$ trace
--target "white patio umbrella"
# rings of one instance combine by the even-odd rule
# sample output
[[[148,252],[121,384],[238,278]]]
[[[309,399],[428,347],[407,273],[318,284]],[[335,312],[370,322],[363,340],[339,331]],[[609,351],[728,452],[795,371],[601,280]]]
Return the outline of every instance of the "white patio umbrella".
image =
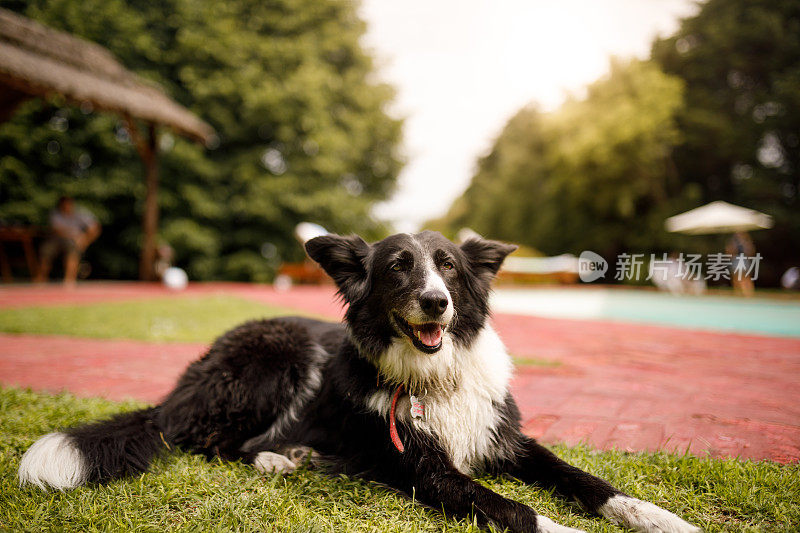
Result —
[[[729,233],[762,229],[770,229],[773,225],[773,220],[771,216],[758,211],[734,205],[721,201],[715,201],[706,205],[666,219],[665,226],[668,231],[699,235],[704,234]]]

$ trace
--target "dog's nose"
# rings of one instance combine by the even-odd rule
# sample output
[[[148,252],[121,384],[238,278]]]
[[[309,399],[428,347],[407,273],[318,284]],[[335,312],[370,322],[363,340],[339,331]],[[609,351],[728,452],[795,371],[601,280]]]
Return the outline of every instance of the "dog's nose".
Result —
[[[425,313],[432,317],[437,317],[444,313],[448,305],[448,298],[443,292],[436,290],[426,292],[420,295],[419,302],[422,309]]]

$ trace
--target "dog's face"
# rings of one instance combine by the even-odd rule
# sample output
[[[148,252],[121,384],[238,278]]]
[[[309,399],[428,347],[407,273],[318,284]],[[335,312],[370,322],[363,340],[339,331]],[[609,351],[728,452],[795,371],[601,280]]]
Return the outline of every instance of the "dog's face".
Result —
[[[488,314],[489,286],[503,260],[517,246],[481,239],[472,239],[458,246],[436,232],[427,231],[417,234],[397,234],[371,245],[356,236],[345,237],[329,235],[312,239],[305,244],[310,257],[319,263],[335,281],[343,298],[349,305],[346,317],[351,333],[361,349],[376,357],[398,339],[407,342],[420,357],[435,356],[448,341],[467,347],[482,327]]]
[[[374,304],[380,307],[397,335],[404,337],[419,351],[426,354],[435,354],[442,346],[443,335],[454,325],[455,310],[454,297],[465,290],[456,268],[458,248],[439,234],[430,232],[414,236],[406,234],[394,235],[375,245],[370,272],[372,276],[371,293]]]

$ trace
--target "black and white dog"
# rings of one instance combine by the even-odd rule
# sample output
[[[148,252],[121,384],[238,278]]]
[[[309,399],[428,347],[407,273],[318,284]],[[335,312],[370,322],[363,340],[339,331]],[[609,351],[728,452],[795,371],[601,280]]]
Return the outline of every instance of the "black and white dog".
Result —
[[[494,493],[469,477],[476,472],[510,475],[526,483],[550,488],[621,525],[645,532],[691,532],[700,530],[666,510],[624,494],[605,481],[572,467],[520,431],[520,414],[508,388],[513,365],[501,341],[487,321],[490,284],[505,257],[515,246],[475,238],[458,246],[433,231],[414,235],[398,234],[371,245],[359,238],[328,235],[308,241],[306,251],[334,280],[347,306],[345,325],[300,318],[249,321],[221,336],[201,359],[190,365],[171,393],[158,406],[41,437],[23,456],[19,469],[20,482],[63,490],[145,471],[153,457],[169,443],[207,456],[249,462],[262,471],[290,472],[312,451],[314,460],[340,472],[362,476],[415,496],[418,501],[457,516],[473,516],[512,531],[568,532],[576,530],[556,524],[529,507]]]

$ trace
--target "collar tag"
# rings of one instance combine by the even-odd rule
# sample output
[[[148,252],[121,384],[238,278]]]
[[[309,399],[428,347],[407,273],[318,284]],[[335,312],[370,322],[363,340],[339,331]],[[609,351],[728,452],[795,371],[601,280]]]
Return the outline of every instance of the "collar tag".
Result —
[[[413,419],[426,419],[426,413],[425,404],[419,398],[414,395],[410,395],[410,402],[411,404],[410,413]]]

